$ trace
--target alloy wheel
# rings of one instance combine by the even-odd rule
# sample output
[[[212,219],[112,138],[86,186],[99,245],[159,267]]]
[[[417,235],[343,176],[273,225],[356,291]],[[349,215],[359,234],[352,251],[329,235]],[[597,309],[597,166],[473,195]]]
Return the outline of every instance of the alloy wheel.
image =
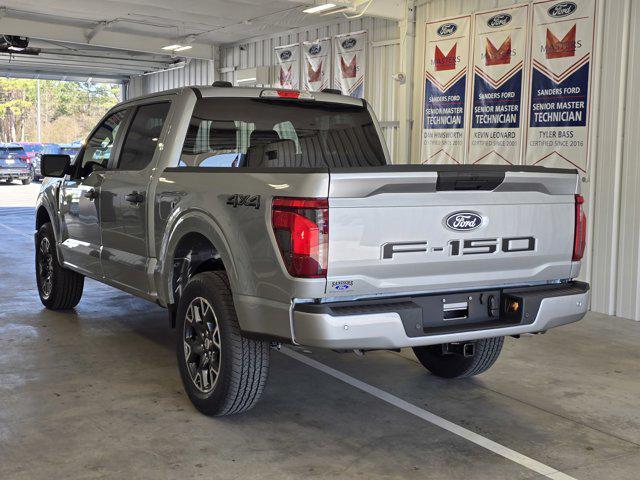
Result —
[[[217,318],[211,305],[204,297],[195,297],[188,306],[184,322],[183,336],[184,356],[188,372],[194,386],[202,393],[210,393],[216,385],[220,372],[221,352],[221,346],[219,326]]]
[[[38,267],[38,274],[40,281],[42,295],[45,299],[49,298],[53,289],[54,261],[51,249],[51,243],[47,237],[43,237],[40,242],[39,248]]]

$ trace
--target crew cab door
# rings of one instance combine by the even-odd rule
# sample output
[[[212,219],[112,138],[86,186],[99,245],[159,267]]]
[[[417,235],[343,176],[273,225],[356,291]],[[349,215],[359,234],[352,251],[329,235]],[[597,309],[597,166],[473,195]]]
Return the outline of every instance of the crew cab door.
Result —
[[[162,149],[161,136],[169,111],[171,102],[154,99],[154,103],[141,104],[134,107],[121,147],[108,172],[105,172],[100,192],[100,210],[102,241],[102,267],[106,278],[111,281],[140,292],[149,292],[150,286],[147,273],[149,265],[148,238],[150,212],[148,199],[152,198],[149,191],[150,179]]]
[[[110,114],[94,131],[76,160],[74,173],[64,178],[62,182],[59,197],[59,205],[61,224],[61,250],[65,264],[90,276],[101,277],[102,273],[100,258],[101,242],[101,235],[99,222],[100,208],[100,190],[109,164],[129,112],[125,109]]]

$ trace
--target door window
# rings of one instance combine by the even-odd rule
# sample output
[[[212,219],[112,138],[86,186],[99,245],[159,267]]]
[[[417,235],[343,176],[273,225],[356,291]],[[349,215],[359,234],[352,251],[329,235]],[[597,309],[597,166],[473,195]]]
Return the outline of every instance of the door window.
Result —
[[[107,169],[120,128],[127,114],[127,110],[121,110],[109,116],[99,127],[89,139],[82,155],[82,159],[80,163],[80,177],[87,177],[93,170],[103,170]]]
[[[142,170],[148,166],[152,160],[170,107],[170,102],[165,102],[141,106],[136,111],[135,116],[127,133],[122,149],[118,166],[118,170]]]

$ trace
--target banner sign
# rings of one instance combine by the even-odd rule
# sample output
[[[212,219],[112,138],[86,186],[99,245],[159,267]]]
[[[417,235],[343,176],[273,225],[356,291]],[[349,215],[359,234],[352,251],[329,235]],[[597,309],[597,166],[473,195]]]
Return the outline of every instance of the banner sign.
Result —
[[[567,1],[547,0],[534,3],[533,9],[529,105],[530,110],[527,133],[526,164],[554,167],[576,168],[583,172],[587,170],[589,132],[591,63],[594,45],[596,0],[579,0]]]
[[[346,34],[334,36],[335,44],[334,86],[341,90],[342,94],[358,98],[363,98],[364,94],[366,70],[366,57],[367,35],[366,31],[362,31]]]
[[[275,84],[277,88],[299,90],[300,86],[299,70],[300,71],[299,65],[300,53],[298,44],[276,47],[275,52],[278,68],[277,78]]]
[[[331,39],[329,38],[325,38],[310,42],[303,42],[303,52],[304,56],[303,73],[303,89],[307,91],[321,91],[326,88],[330,88]]]
[[[469,136],[469,149],[468,164],[484,163],[519,164],[521,160],[522,148],[522,124],[526,121],[527,115],[521,118],[524,100],[523,89],[527,43],[528,17],[529,5],[523,5],[487,12],[475,14],[473,59],[474,63],[473,95]]]
[[[423,105],[421,163],[463,163],[465,154],[466,92],[468,72],[471,16],[464,16],[426,23],[426,43],[424,63],[424,72],[425,76]]]

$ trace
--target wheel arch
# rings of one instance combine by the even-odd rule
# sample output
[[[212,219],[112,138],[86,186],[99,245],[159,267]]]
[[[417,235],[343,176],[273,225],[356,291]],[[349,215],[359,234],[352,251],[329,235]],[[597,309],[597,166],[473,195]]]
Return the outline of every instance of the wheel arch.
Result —
[[[35,228],[36,226],[36,231],[40,229],[44,224],[48,222],[52,222],[51,216],[48,211],[46,207],[42,204],[37,208],[36,215],[36,221]]]
[[[41,226],[50,221],[52,225],[54,236],[57,244],[61,236],[59,219],[56,215],[56,210],[53,206],[50,198],[49,197],[49,192],[42,192],[40,195],[36,204],[35,213],[35,232],[37,233]]]
[[[36,231],[45,223],[49,221],[51,222],[56,242],[60,241],[61,237],[61,227],[57,207],[58,190],[60,186],[60,181],[56,182],[50,182],[42,186],[37,199],[35,209],[36,216],[35,221],[35,227]]]
[[[238,280],[237,270],[231,253],[229,244],[217,222],[205,212],[199,211],[192,211],[184,213],[167,227],[160,249],[158,258],[159,292],[160,299],[168,306],[176,305],[180,292],[186,286],[186,281],[194,275],[203,271],[220,270],[226,271],[232,291],[236,291]]]

